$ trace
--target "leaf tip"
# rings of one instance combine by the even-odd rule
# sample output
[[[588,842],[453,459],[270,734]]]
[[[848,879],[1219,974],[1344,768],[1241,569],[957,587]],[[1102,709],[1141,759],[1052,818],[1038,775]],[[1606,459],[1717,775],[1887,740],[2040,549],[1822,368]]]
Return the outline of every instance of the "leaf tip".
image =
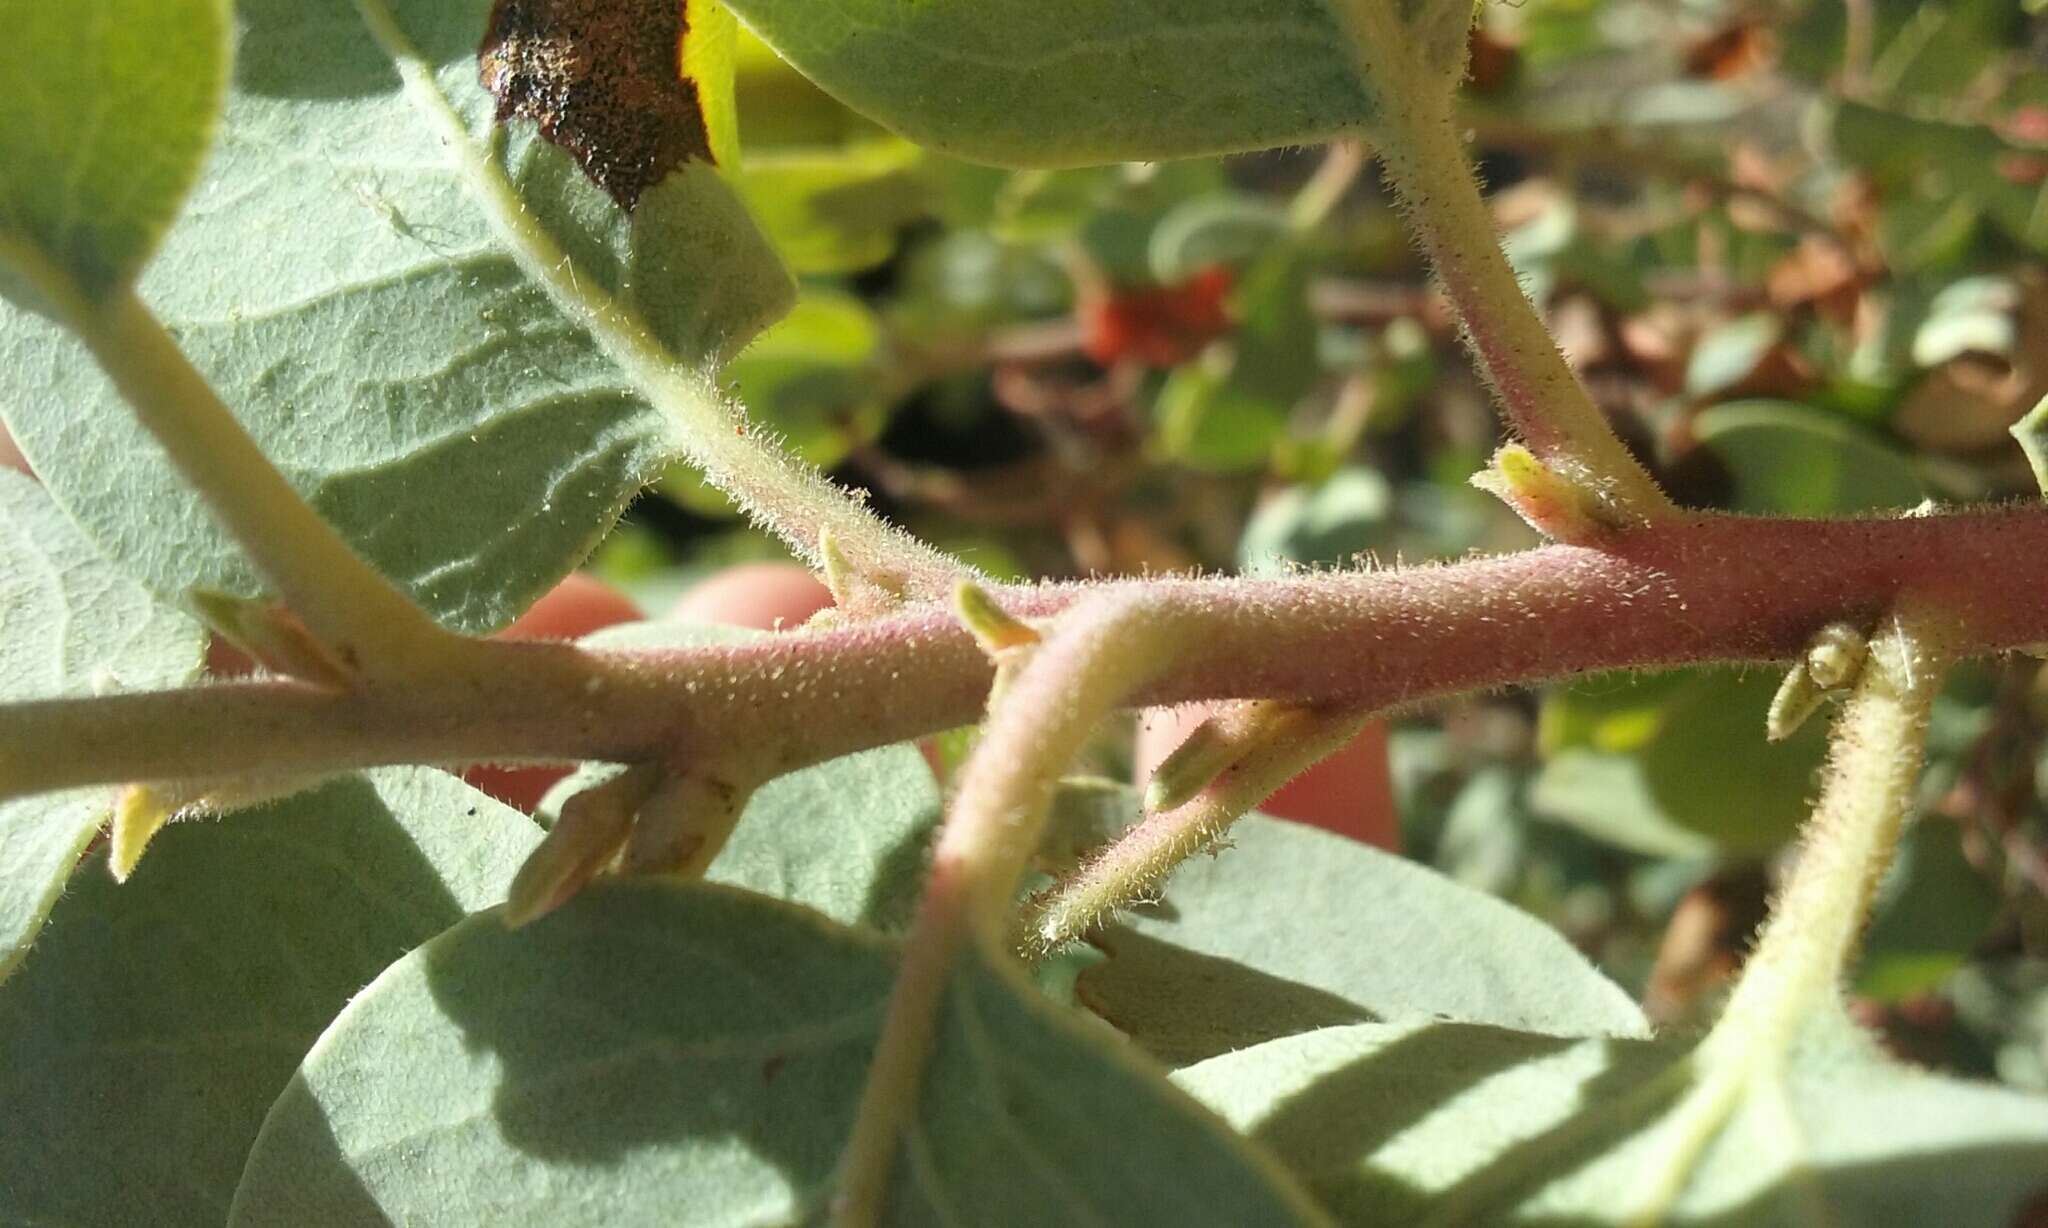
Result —
[[[1564,544],[1595,545],[1618,527],[1613,514],[1596,491],[1549,466],[1523,444],[1507,444],[1497,451],[1490,466],[1472,477],[1472,485],[1498,497],[1533,528],[1546,537]]]
[[[957,616],[987,654],[994,657],[1016,649],[1027,648],[1040,642],[1040,633],[1023,621],[1004,611],[987,591],[971,580],[961,580],[954,589],[954,605]]]

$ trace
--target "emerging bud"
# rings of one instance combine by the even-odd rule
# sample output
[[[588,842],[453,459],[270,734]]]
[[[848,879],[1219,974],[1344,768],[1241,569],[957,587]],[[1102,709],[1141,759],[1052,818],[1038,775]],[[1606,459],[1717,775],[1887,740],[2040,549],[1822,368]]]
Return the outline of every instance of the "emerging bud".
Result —
[[[1829,696],[1852,686],[1860,674],[1867,655],[1866,637],[1851,625],[1835,621],[1818,630],[1784,678],[1766,714],[1766,733],[1769,741],[1780,741],[1795,733]]]
[[[1232,766],[1247,750],[1243,742],[1227,736],[1213,716],[1197,725],[1154,769],[1144,794],[1144,808],[1151,813],[1175,809],[1192,799]]]
[[[955,589],[955,608],[960,621],[973,634],[983,650],[993,657],[1013,649],[1029,647],[1040,642],[1041,637],[1038,631],[1001,609],[985,591],[971,581],[962,580]]]
[[[2048,397],[2043,397],[2027,414],[2011,426],[2009,432],[2019,444],[2027,458],[2041,490],[2048,495]]]
[[[320,785],[327,777],[315,774],[206,779],[172,784],[132,784],[123,788],[117,797],[111,823],[109,868],[117,882],[126,882],[157,831],[175,818],[216,817],[291,797]]]
[[[1826,690],[1839,690],[1852,685],[1860,673],[1868,652],[1865,636],[1856,628],[1846,623],[1836,622],[1824,626],[1808,644],[1804,657],[1806,669],[1816,683]]]
[[[515,929],[551,912],[572,898],[590,879],[617,859],[626,843],[641,805],[661,782],[661,768],[652,764],[639,764],[570,798],[563,806],[557,822],[514,877],[502,915],[506,925]]]
[[[1788,670],[1772,700],[1766,715],[1766,737],[1771,742],[1782,741],[1796,732],[1827,698],[1827,691],[1815,682],[1802,661]]]
[[[752,786],[687,772],[668,776],[643,802],[622,856],[621,869],[628,874],[665,874],[691,879],[700,878],[730,838],[751,796]]]
[[[824,582],[834,601],[835,619],[827,619],[826,626],[838,617],[870,615],[899,605],[904,601],[907,586],[901,576],[885,571],[860,571],[846,554],[836,535],[828,527],[819,533],[818,554]]]
[[[358,672],[312,634],[296,616],[282,606],[195,587],[188,596],[201,621],[270,671],[330,690],[341,691],[354,689],[359,681]]]
[[[1595,544],[1620,526],[1597,493],[1548,467],[1525,446],[1511,443],[1498,450],[1490,467],[1473,476],[1471,484],[1500,498],[1538,532],[1551,539],[1568,544]]]

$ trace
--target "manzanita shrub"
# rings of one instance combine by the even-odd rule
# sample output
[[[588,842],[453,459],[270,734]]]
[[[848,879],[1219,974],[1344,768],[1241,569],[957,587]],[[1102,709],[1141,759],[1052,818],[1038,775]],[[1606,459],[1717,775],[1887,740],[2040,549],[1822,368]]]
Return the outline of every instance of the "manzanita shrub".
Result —
[[[1830,520],[1682,510],[1636,460],[1567,366],[1504,254],[1459,139],[1472,0],[0,0],[0,412],[41,480],[0,475],[0,1221],[25,1224],[2001,1225],[2038,1222],[2048,1184],[2048,1099],[1916,1070],[1883,1052],[1846,1009],[1844,979],[1912,812],[1930,714],[1952,666],[2048,640],[2048,510],[2034,501]],[[742,176],[733,80],[740,22],[828,95],[927,150],[982,164],[1051,169],[1349,140],[1375,152],[1513,436],[1478,478],[1550,543],[1436,566],[1003,585],[889,525],[780,446],[729,390],[735,356],[794,302],[785,255],[815,271],[861,268],[874,236],[770,242],[832,166]],[[1596,671],[1714,662],[1785,670],[1757,744],[1833,720],[1817,803],[1755,947],[1711,1027],[1665,1034],[1551,927],[1479,891],[1371,847],[1247,813],[1381,712],[1430,698]],[[838,604],[804,628],[764,636],[648,622],[572,644],[487,640],[584,559],[630,499],[682,458],[819,570]],[[1179,289],[1096,304],[1092,352],[1174,366],[1230,326],[1221,297],[1304,285],[1293,264],[1220,274],[1194,252]],[[1122,708],[1221,701],[1139,792],[1064,779],[1095,729]],[[441,769],[519,760],[583,764],[532,820]],[[914,740],[980,723],[944,796]],[[209,631],[256,660],[254,676],[201,680]],[[1238,205],[1230,225],[1312,230],[1328,199],[1275,219]],[[883,183],[909,146],[878,144],[848,191]],[[858,309],[806,295],[807,326],[829,330]],[[1989,212],[2029,243],[2039,207]],[[1240,361],[1243,380],[1292,377],[1285,361]],[[1287,314],[1246,325],[1288,340]],[[742,386],[784,391],[762,363]]]

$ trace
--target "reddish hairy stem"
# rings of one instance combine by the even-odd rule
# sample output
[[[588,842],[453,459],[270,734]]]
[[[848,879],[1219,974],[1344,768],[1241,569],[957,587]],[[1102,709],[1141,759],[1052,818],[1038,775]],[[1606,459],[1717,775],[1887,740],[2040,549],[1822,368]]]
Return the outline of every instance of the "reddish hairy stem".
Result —
[[[991,702],[985,734],[963,769],[933,853],[933,873],[918,917],[904,943],[904,960],[840,1168],[832,1221],[836,1228],[867,1228],[881,1222],[890,1174],[904,1129],[914,1112],[948,971],[960,946],[971,938],[998,952],[1016,884],[1031,850],[1037,846],[1057,776],[1079,751],[1089,732],[1133,690],[1173,660],[1183,643],[1178,612],[1150,593],[1111,595],[1076,607],[1044,643],[1027,649],[1020,663],[1004,666],[1006,679]]]
[[[2048,506],[2032,504],[1901,519],[1798,522],[1699,514],[1621,534],[1602,550],[1563,545],[1439,566],[1264,580],[1160,580],[997,591],[1002,605],[1020,616],[1050,615],[1084,596],[1137,588],[1199,622],[1198,650],[1132,701],[1153,704],[1248,696],[1380,708],[1444,694],[1601,669],[1717,660],[1786,660],[1815,629],[1837,617],[1867,623],[1908,593],[1956,618],[1966,655],[2048,640]],[[843,629],[786,635],[743,645],[648,652],[588,652],[564,645],[473,642],[455,680],[411,693],[392,686],[343,697],[274,682],[0,706],[0,798],[92,783],[345,769],[386,763],[645,758],[658,751],[715,757],[726,744],[774,745],[783,769],[975,720],[993,671],[948,610],[921,607]]]

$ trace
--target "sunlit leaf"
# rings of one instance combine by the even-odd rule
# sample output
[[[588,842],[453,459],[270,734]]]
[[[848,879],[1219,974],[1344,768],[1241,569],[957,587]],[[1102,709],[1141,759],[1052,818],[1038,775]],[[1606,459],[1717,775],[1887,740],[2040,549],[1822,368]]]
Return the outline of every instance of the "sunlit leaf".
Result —
[[[33,481],[0,468],[0,702],[169,686],[190,681],[197,674],[207,642],[198,623],[161,605],[101,558]],[[0,980],[23,959],[87,844],[109,813],[112,790],[101,788],[0,802]]]

